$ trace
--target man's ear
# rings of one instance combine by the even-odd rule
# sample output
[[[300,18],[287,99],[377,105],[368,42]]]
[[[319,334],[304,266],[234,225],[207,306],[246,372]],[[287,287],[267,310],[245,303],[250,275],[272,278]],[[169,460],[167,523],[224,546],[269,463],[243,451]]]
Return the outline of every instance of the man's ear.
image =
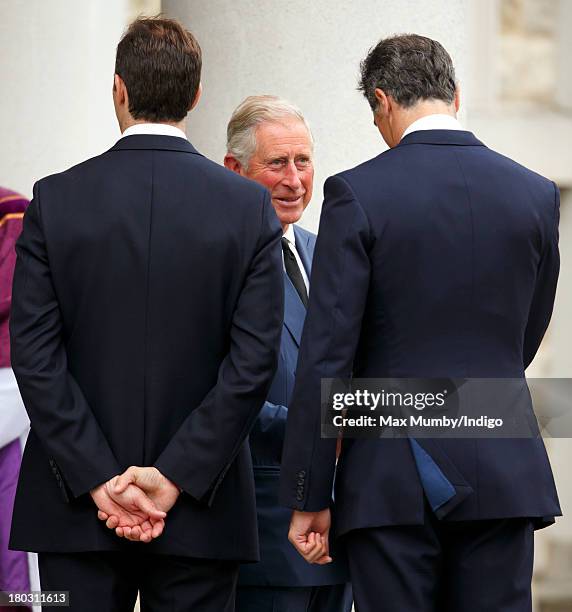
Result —
[[[460,107],[460,86],[457,84],[456,86],[454,100],[454,104],[455,112],[458,112]]]
[[[123,80],[118,74],[114,74],[114,78],[113,91],[119,104],[122,105],[126,102],[127,98],[127,89]]]
[[[224,159],[224,166],[228,169],[236,173],[244,176],[244,171],[241,163],[231,154],[227,154]]]
[[[199,83],[199,86],[189,109],[189,112],[194,109],[197,105],[201,97],[202,93],[202,83]]]
[[[387,115],[391,107],[391,101],[390,97],[386,95],[384,91],[378,88],[376,88],[374,92],[377,103],[377,112],[381,113],[383,116]]]

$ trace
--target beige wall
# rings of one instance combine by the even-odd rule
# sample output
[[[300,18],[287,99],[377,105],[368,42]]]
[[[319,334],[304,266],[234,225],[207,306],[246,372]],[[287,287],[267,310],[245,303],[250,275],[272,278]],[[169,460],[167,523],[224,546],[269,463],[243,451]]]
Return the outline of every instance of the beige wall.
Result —
[[[0,4],[0,81],[2,85],[0,124],[3,145],[0,150],[0,184],[30,196],[34,182],[43,176],[60,171],[91,156],[97,155],[112,145],[120,134],[116,123],[111,96],[116,45],[129,20],[139,13],[154,14],[161,8],[159,0],[114,0],[110,2],[99,0],[3,0]]]

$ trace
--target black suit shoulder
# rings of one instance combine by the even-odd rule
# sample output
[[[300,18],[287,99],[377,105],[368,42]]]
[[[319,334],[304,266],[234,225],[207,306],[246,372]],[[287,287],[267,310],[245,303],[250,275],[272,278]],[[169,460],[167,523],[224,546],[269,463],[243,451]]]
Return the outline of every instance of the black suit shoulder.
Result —
[[[191,171],[199,173],[205,177],[214,181],[220,182],[221,186],[227,186],[251,197],[257,193],[262,194],[267,190],[256,182],[241,176],[234,172],[200,154],[192,154],[182,151],[163,151],[171,155],[175,155]],[[58,185],[68,181],[72,182],[78,179],[85,180],[86,176],[108,170],[108,166],[129,163],[139,154],[152,153],[154,149],[132,150],[117,150],[112,148],[102,153],[87,159],[64,170],[39,179],[37,183]]]
[[[421,158],[429,159],[429,149],[436,145],[421,143],[411,145],[394,147],[356,166],[335,175],[346,183],[359,201],[368,200],[368,196],[375,195],[375,201],[383,200],[385,195],[401,192],[415,191],[417,187],[415,176],[415,167]],[[508,157],[485,146],[461,147],[450,145],[439,149],[446,149],[453,155],[460,155],[469,149],[472,157],[469,163],[488,168],[496,174],[504,174],[506,184],[510,184],[514,181],[526,188],[542,208],[548,208],[551,213],[554,208],[556,186],[554,182]],[[409,170],[412,181],[403,181],[403,176]],[[373,186],[382,188],[372,193]]]
[[[259,184],[235,173],[199,154],[184,151],[151,149],[121,150],[112,148],[100,155],[90,158],[63,171],[40,179],[36,184],[34,192],[42,195],[42,209],[46,204],[75,208],[79,203],[77,193],[102,193],[119,185],[128,186],[130,181],[133,188],[143,188],[148,177],[160,175],[171,184],[177,186],[179,190],[190,195],[208,191],[208,204],[224,216],[228,210],[234,218],[244,216],[251,220],[262,214],[264,200],[267,190]],[[88,198],[89,203],[90,207],[98,199]]]
[[[514,160],[488,148],[484,148],[487,156],[489,157],[490,163],[496,164],[507,176],[507,180],[516,180],[526,187],[527,191],[531,194],[541,196],[534,199],[541,205],[547,207],[549,212],[554,211],[556,184],[551,180],[519,163]]]
[[[251,198],[254,194],[262,196],[267,191],[265,187],[254,181],[229,170],[220,164],[213,161],[202,155],[188,155],[184,159],[190,170],[199,173],[206,179],[211,180],[219,184],[222,189],[226,189],[234,191],[238,195],[244,195]]]

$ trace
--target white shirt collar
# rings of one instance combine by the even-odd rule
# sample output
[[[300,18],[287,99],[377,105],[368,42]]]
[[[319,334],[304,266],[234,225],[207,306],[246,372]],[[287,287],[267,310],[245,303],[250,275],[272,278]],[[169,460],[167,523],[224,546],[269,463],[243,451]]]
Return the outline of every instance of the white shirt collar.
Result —
[[[186,134],[178,128],[170,125],[159,123],[141,123],[132,125],[123,132],[122,137],[133,135],[145,134],[152,135],[162,135],[178,137],[187,139]]]
[[[290,243],[292,245],[295,247],[295,240],[294,225],[290,223],[287,230],[284,234],[284,236]]]
[[[404,132],[402,138],[415,131],[440,129],[441,130],[463,130],[463,129],[459,121],[455,118],[449,115],[443,114],[433,114],[422,117],[411,124],[408,127]]]

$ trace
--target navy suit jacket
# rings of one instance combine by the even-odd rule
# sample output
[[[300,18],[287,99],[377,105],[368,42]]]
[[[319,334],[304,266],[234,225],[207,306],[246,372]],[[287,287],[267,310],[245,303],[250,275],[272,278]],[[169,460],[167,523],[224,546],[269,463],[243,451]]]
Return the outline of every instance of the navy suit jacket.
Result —
[[[306,309],[288,276],[284,270],[284,322],[277,370],[267,399],[250,434],[250,445],[253,460],[261,559],[259,563],[240,566],[239,583],[246,585],[287,586],[294,587],[339,584],[348,581],[346,561],[339,552],[335,556],[335,561],[325,566],[309,565],[296,551],[287,538],[291,514],[291,510],[280,505],[278,497],[281,458],[289,403],[293,391],[299,346],[306,313]],[[297,251],[309,278],[316,239],[316,235],[295,225],[294,230]]]
[[[398,146],[359,166],[327,180],[314,262],[310,301],[301,347],[294,393],[289,412],[281,480],[281,501],[289,507],[312,511],[328,507],[335,466],[335,440],[320,438],[320,379],[357,377],[520,378],[536,353],[551,316],[559,267],[558,244],[559,194],[555,184],[487,148],[468,131],[429,130],[409,133]],[[443,520],[469,520],[532,516],[539,527],[561,513],[552,474],[542,439],[418,439],[456,491],[451,500],[438,510]],[[425,497],[408,439],[346,439],[343,445],[336,478],[336,533],[362,527],[423,523]]]
[[[281,229],[266,189],[204,158],[184,139],[170,136],[132,135],[121,139],[110,151],[36,183],[17,249],[11,319],[12,363],[31,423],[17,490],[11,536],[12,548],[58,552],[130,550],[216,559],[258,560],[258,548],[254,486],[247,435],[267,395],[277,364],[283,309]],[[155,466],[184,490],[169,514],[163,535],[148,545],[121,540],[100,521],[88,491],[132,465]]]

